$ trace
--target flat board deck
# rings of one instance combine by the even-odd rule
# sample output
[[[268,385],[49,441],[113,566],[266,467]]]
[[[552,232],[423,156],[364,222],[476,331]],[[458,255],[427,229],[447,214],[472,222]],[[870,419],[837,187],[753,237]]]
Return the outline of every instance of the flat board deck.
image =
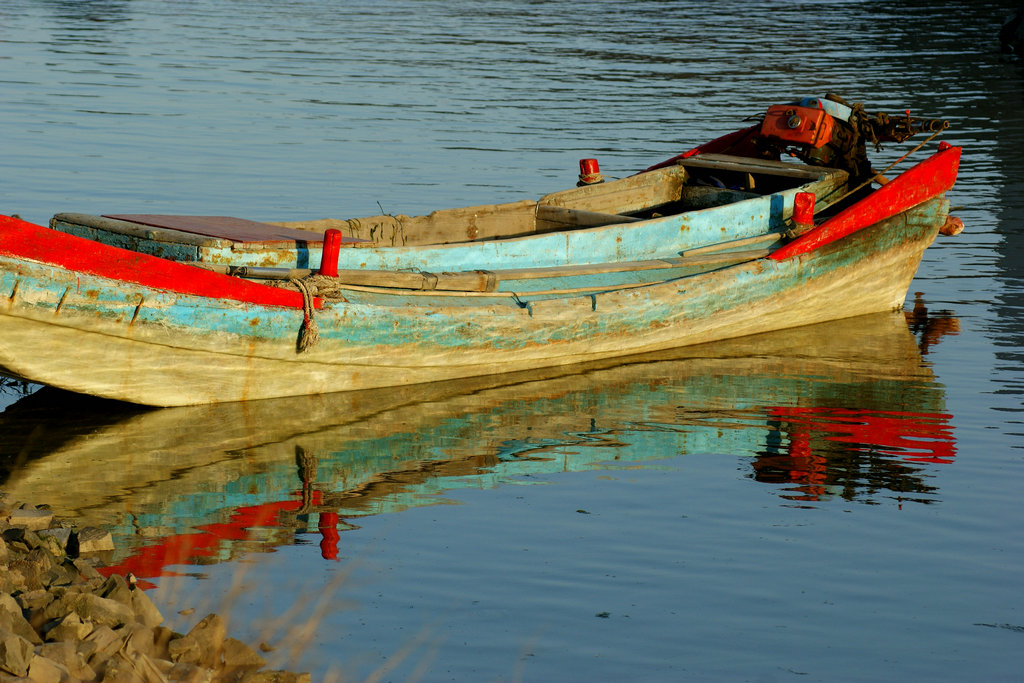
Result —
[[[107,214],[102,217],[153,227],[169,229],[226,240],[237,243],[294,242],[305,242],[309,244],[322,245],[324,233],[287,227],[227,216],[160,215],[148,214]],[[354,243],[364,241],[351,237],[343,237],[342,242]]]

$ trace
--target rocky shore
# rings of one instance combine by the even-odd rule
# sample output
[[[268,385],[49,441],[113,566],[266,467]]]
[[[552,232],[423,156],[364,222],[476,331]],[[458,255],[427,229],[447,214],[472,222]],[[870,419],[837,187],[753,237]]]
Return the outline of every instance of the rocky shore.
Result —
[[[184,635],[163,625],[164,619],[158,608],[136,584],[133,576],[101,575],[96,553],[113,549],[110,533],[93,527],[80,528],[54,520],[53,513],[44,506],[29,506],[0,491],[0,683],[25,680],[40,683],[62,683],[72,681],[102,681],[110,683],[182,681],[190,682],[289,683],[309,682],[309,674],[267,670],[265,661],[258,651],[227,635],[223,621],[215,614],[208,615]]]

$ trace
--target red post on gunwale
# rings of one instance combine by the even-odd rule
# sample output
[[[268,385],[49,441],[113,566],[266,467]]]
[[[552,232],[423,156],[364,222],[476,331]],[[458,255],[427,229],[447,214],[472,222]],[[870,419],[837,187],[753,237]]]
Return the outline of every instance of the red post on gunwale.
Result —
[[[330,277],[338,277],[338,264],[342,235],[340,231],[336,229],[328,229],[324,234],[321,262],[318,274]]]
[[[812,230],[773,252],[767,257],[775,260],[781,260],[807,253],[885,219],[896,215],[951,189],[955,183],[962,149],[944,142],[939,144],[939,151],[901,174],[864,199],[845,209]]]
[[[814,193],[810,192],[798,192],[795,196],[792,217],[795,231],[800,234],[806,232],[814,227],[813,222],[816,197]]]

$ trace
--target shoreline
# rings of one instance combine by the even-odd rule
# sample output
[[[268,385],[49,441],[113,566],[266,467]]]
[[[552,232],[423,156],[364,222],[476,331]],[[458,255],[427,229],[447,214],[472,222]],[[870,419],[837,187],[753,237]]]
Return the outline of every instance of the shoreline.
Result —
[[[100,554],[115,549],[110,533],[95,527],[79,527],[57,519],[47,505],[19,502],[0,488],[0,616],[0,681],[27,680],[43,683],[70,681],[165,681],[261,683],[309,683],[310,674],[269,669],[258,649],[269,650],[264,644],[257,649],[228,636],[223,620],[215,613],[205,616],[185,635],[164,626],[164,616],[131,574],[104,573]]]

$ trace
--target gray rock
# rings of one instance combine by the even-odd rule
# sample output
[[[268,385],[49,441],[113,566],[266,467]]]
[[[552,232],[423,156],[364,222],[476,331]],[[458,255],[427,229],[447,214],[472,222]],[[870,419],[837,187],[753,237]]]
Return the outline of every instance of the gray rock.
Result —
[[[166,676],[168,679],[179,683],[209,683],[212,677],[209,670],[191,663],[185,662],[176,662]]]
[[[110,658],[120,648],[121,642],[117,634],[109,627],[105,625],[98,625],[83,640],[84,647],[78,649],[85,654],[88,649],[87,657],[90,665],[95,667],[94,660]]]
[[[106,599],[90,593],[84,593],[79,595],[74,602],[74,610],[84,620],[114,628],[135,621],[135,616],[130,607],[114,600]]]
[[[16,600],[8,594],[0,593],[0,629],[5,629],[17,635],[34,644],[40,644],[42,641],[36,631],[24,616],[22,608]]]
[[[211,668],[219,665],[226,635],[226,630],[223,622],[217,614],[210,614],[197,624],[187,635],[171,641],[168,645],[171,661],[189,663]]]
[[[261,668],[266,665],[266,661],[255,650],[239,640],[230,637],[225,639],[224,644],[223,656],[224,666],[228,669],[236,670],[247,669],[256,670]]]
[[[126,606],[130,606],[132,602],[131,590],[123,576],[115,574],[107,578],[103,585],[98,592],[101,597],[118,601]]]
[[[103,667],[97,667],[97,673],[102,675],[102,679],[103,683],[139,683],[143,679],[136,674],[135,669],[131,661],[124,657],[120,656],[112,656],[102,663]]]
[[[8,564],[4,572],[0,573],[0,586],[5,593],[12,594],[26,589],[26,582],[24,577],[18,569]]]
[[[29,668],[28,679],[34,683],[61,683],[62,680],[66,680],[70,675],[68,671],[62,666],[42,656],[35,654],[32,659]]]
[[[31,591],[25,591],[19,592],[15,599],[22,610],[29,612],[42,609],[48,606],[53,601],[56,596],[51,592],[45,589],[39,589]]]
[[[28,508],[23,508],[10,511],[7,522],[13,527],[23,527],[27,529],[36,531],[48,528],[53,520],[53,513],[48,510],[44,510]]]
[[[15,573],[21,578],[21,582],[24,589],[30,591],[36,591],[44,588],[40,578],[40,573],[37,565],[20,558],[12,560],[8,563],[8,571],[12,573],[12,579]]]
[[[170,662],[162,662],[146,655],[140,655],[130,659],[134,672],[137,678],[145,683],[166,683],[168,680],[167,674],[172,670],[173,666]]]
[[[2,571],[0,571],[0,594],[5,594],[10,595],[23,588],[23,583],[16,586],[14,579],[15,577],[4,567]]]
[[[175,663],[198,664],[202,657],[202,651],[199,643],[192,639],[183,636],[169,642],[168,649],[170,660]]]
[[[156,627],[163,623],[164,618],[159,610],[142,589],[136,589],[131,592],[131,607],[140,623],[150,627]]]
[[[64,592],[61,596],[56,596],[52,593],[47,593],[51,600],[42,607],[39,619],[44,623],[56,620],[60,620],[71,613],[75,613],[75,603],[80,594],[72,592]],[[23,592],[18,598],[23,598],[29,594]]]
[[[40,537],[44,539],[52,539],[55,541],[62,552],[66,552],[67,545],[72,534],[72,529],[68,527],[54,527],[41,530],[37,532]]]
[[[143,655],[152,657],[157,655],[156,638],[154,630],[141,624],[136,623],[127,625],[116,630],[116,632],[123,643],[121,650],[131,659]]]
[[[102,654],[98,656],[99,646],[96,642],[87,640],[88,636],[76,641],[66,641],[72,643],[79,654],[92,668],[96,669],[98,665],[94,665],[93,658],[96,657],[96,661],[100,662],[104,661],[106,657]]]
[[[26,676],[34,653],[33,646],[31,642],[6,629],[0,628],[0,671],[4,671],[17,676]]]
[[[84,621],[89,621],[112,628],[136,621],[134,614],[128,606],[113,600],[106,599],[91,593],[68,591],[48,605],[42,614],[43,623],[49,622],[56,619],[62,619],[70,613],[75,613]]]
[[[104,581],[104,577],[96,569],[92,563],[85,559],[79,558],[73,560],[73,564],[83,579],[88,582],[95,580],[97,580],[102,583]]]
[[[37,653],[58,664],[68,671],[69,677],[73,680],[92,680],[96,677],[96,673],[88,664],[85,659],[75,648],[74,644],[70,642],[56,642],[52,643],[46,643],[36,648]]]
[[[79,531],[77,535],[78,543],[78,553],[83,554],[113,550],[114,546],[111,533],[95,527],[85,527]]]
[[[11,527],[4,530],[0,536],[10,546],[10,550],[26,552],[40,546],[42,541],[36,531],[23,527]]]
[[[181,637],[181,634],[175,632],[171,629],[164,626],[157,626],[153,628],[154,636],[154,648],[155,654],[159,659],[170,661],[169,643],[173,640]]]
[[[60,587],[69,586],[76,583],[83,583],[83,581],[73,566],[69,567],[63,564],[59,564],[50,569],[45,571],[40,574],[40,579],[44,586],[55,587]]]
[[[102,554],[114,549],[111,533],[91,526],[77,531],[63,526],[48,528],[53,515],[44,505],[33,508],[11,502],[6,494],[0,491],[0,683],[17,680],[38,683],[96,680],[105,682],[230,681],[307,683],[310,675],[281,671],[258,671],[267,664],[261,655],[241,641],[226,637],[224,622],[215,614],[208,615],[184,636],[162,625],[164,616],[146,593],[135,585],[134,577],[104,576],[95,568],[110,556]]]
[[[71,612],[58,621],[52,622],[45,631],[45,637],[47,641],[62,642],[77,642],[86,638],[93,630],[95,626],[92,622],[82,620],[80,616],[75,612]]]
[[[30,563],[35,566],[37,574],[41,576],[44,573],[55,568],[59,564],[53,555],[44,546],[40,546],[33,549],[25,555],[24,561]]]

